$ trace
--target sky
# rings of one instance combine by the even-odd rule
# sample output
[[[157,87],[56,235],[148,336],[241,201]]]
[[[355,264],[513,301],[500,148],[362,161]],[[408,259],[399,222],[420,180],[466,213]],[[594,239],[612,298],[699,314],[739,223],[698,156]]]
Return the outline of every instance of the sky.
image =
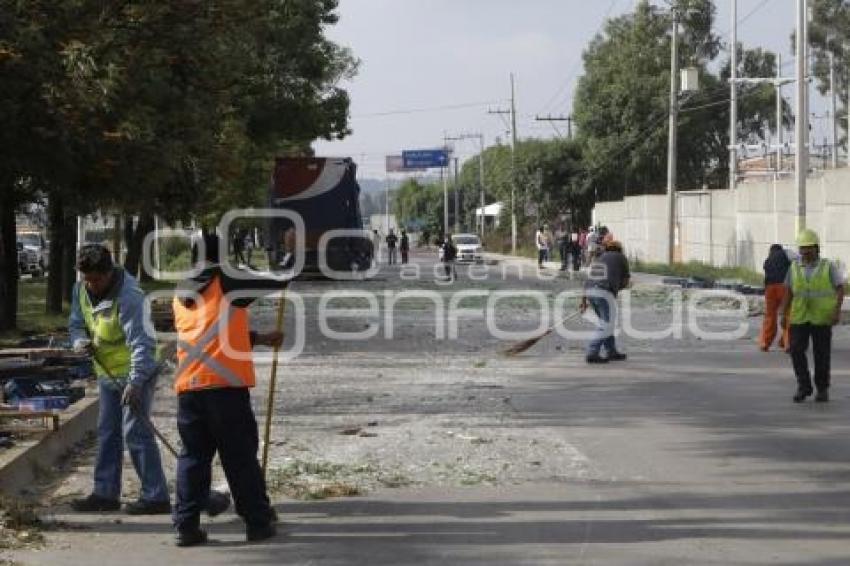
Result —
[[[483,133],[486,146],[509,139],[509,127],[502,116],[487,111],[509,108],[511,72],[515,75],[519,138],[566,136],[567,124],[536,121],[538,115],[569,115],[575,83],[582,74],[582,51],[599,31],[606,18],[634,10],[634,0],[340,0],[338,24],[327,29],[328,38],[349,49],[361,61],[357,76],[341,85],[351,93],[351,135],[342,141],[314,143],[318,155],[352,157],[359,165],[359,177],[385,178],[384,157],[408,149],[441,147],[444,136],[455,137],[461,134]],[[738,0],[738,39],[746,48],[761,47],[781,53],[787,75],[794,72],[790,35],[795,21],[795,0]],[[717,0],[716,32],[728,42],[732,0]],[[461,162],[478,151],[478,140],[451,142]],[[793,103],[792,86],[785,87],[786,98]],[[823,102],[813,100],[814,108]]]

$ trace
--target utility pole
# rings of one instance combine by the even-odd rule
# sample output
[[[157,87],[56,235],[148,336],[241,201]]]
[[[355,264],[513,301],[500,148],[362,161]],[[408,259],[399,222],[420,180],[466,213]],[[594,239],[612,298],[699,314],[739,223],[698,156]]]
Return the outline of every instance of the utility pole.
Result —
[[[455,171],[454,178],[454,232],[459,234],[460,228],[460,211],[458,177],[459,176],[458,169],[458,158],[454,157],[454,167]]]
[[[776,169],[777,173],[782,171],[783,163],[783,125],[782,121],[783,115],[783,105],[781,75],[782,73],[781,54],[777,54],[777,65],[775,89],[776,91],[776,130],[777,134],[776,153]]]
[[[838,127],[836,111],[835,71],[834,55],[830,48],[832,42],[828,40],[827,44],[829,65],[830,95],[831,121],[832,131],[832,141],[831,164],[833,169],[838,168]]]
[[[510,211],[511,209],[511,244],[512,254],[516,255],[517,232],[516,197],[517,186],[516,163],[516,150],[517,142],[516,113],[515,86],[514,73],[510,73],[511,87],[511,105],[509,110],[489,110],[488,113],[493,114],[510,114],[510,124],[512,144],[511,145],[511,176],[512,178]]]
[[[737,93],[738,89],[737,78],[737,27],[738,23],[737,12],[737,0],[731,0],[732,4],[731,15],[731,35],[730,58],[730,125],[729,168],[729,186],[731,190],[736,189],[737,183],[737,112],[738,108],[737,103]]]
[[[677,167],[676,159],[677,155],[677,128],[678,106],[678,46],[679,16],[678,7],[674,5],[672,9],[673,18],[671,44],[671,66],[669,112],[668,166],[667,207],[667,222],[668,230],[667,260],[671,265],[674,260],[675,232],[675,198]]]
[[[563,116],[552,116],[551,114],[546,116],[535,116],[535,121],[545,121],[553,123],[556,122],[567,122],[568,127],[567,134],[567,139],[572,140],[573,137],[572,132],[572,123],[573,119],[571,115]]]
[[[479,227],[479,235],[483,238],[485,230],[485,222],[486,218],[484,214],[485,210],[484,175],[484,139],[483,134],[479,134],[480,151],[479,154],[479,178],[480,200],[481,213]],[[848,129],[848,139],[850,139],[850,129]]]
[[[389,197],[390,179],[391,178],[387,177],[385,187],[385,233],[388,234],[390,226],[389,207]]]
[[[479,143],[479,153],[478,157],[479,165],[479,183],[480,201],[481,215],[478,227],[481,236],[484,232],[484,221],[483,210],[485,206],[484,181],[484,137],[482,133],[462,133],[456,136],[445,138],[449,141],[460,141],[470,139],[478,139]]]
[[[807,46],[806,42],[807,32],[807,11],[806,0],[797,0],[796,59],[796,71],[797,89],[795,135],[796,141],[795,164],[795,172],[797,195],[797,207],[795,225],[797,233],[806,228],[806,181],[808,165],[807,161],[808,153],[807,141],[808,137],[808,101],[806,96],[807,86],[806,68]]]

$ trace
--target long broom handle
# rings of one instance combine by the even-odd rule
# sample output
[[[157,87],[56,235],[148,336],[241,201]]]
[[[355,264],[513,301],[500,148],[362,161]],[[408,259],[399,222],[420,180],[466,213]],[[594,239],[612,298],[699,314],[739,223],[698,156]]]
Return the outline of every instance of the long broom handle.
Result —
[[[274,407],[274,399],[275,395],[278,363],[278,357],[280,346],[274,346],[271,374],[267,404],[265,425],[264,430],[264,440],[262,456],[262,468],[263,476],[265,479],[267,469],[271,427]],[[284,287],[283,294],[279,303],[277,312],[276,331],[282,334],[285,311],[286,299],[286,288]]]
[[[541,338],[549,334],[555,330],[559,326],[565,323],[582,315],[583,313],[580,311],[576,311],[566,316],[547,329],[544,333],[540,335],[540,339]]]

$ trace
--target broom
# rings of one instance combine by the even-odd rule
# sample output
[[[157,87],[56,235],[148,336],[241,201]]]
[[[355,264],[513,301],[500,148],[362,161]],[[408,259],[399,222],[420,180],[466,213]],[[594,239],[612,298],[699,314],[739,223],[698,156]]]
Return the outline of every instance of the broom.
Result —
[[[280,346],[275,346],[273,352],[273,356],[271,372],[271,377],[267,402],[267,407],[264,431],[264,441],[262,455],[262,472],[265,480],[266,475],[268,460],[270,436],[274,406],[274,400],[276,385],[278,362],[278,357]],[[281,299],[278,306],[277,315],[276,328],[277,332],[282,333],[285,313],[286,297],[286,287],[284,287]]]
[[[582,315],[582,312],[578,311],[568,315],[539,335],[513,345],[502,352],[506,357],[512,357],[526,351],[535,345],[539,341],[553,332],[556,327],[565,323]]]

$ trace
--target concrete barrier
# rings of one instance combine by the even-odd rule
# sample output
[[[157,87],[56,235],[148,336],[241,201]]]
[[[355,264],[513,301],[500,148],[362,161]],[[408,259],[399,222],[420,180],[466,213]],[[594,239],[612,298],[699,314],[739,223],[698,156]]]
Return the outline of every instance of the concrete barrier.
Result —
[[[34,483],[36,478],[51,468],[71,451],[74,446],[95,432],[97,423],[99,401],[98,397],[87,397],[77,402],[60,415],[60,425],[57,431],[48,432],[33,443],[27,443],[7,449],[0,456],[0,494],[11,496],[19,495]]]

